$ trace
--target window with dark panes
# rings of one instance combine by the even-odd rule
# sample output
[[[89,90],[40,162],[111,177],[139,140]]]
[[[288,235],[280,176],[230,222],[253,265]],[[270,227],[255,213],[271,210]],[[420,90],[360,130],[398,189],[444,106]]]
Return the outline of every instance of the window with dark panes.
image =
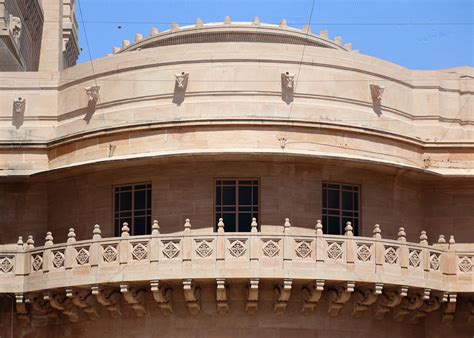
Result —
[[[223,218],[225,232],[250,232],[251,226],[252,218],[256,218],[258,223],[259,213],[259,181],[255,179],[217,179],[215,187],[215,213],[216,227],[220,218]]]
[[[322,202],[323,230],[325,234],[344,234],[344,229],[347,222],[351,222],[352,224],[354,235],[359,235],[360,205],[360,186],[325,182],[322,186]]]
[[[130,235],[142,235],[151,233],[151,207],[152,203],[151,184],[137,184],[133,185],[119,186],[114,187],[114,210],[115,236],[120,236],[123,223],[128,222],[130,230]]]

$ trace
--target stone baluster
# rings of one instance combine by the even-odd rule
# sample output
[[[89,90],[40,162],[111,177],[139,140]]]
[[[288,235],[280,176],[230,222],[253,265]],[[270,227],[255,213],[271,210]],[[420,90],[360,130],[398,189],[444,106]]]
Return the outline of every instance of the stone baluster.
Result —
[[[53,255],[51,250],[50,247],[54,245],[53,239],[52,232],[48,231],[45,238],[45,242],[44,246],[45,248],[43,254],[43,272],[46,273],[52,269],[52,259]]]
[[[291,219],[287,218],[285,219],[284,228],[283,248],[282,253],[283,251],[283,265],[284,269],[291,269],[292,267],[292,259],[294,250],[292,250],[293,248],[293,241],[294,241],[292,237],[290,237],[291,229],[291,225],[290,220]]]
[[[34,249],[35,247],[34,245],[35,243],[32,235],[29,235],[26,243],[27,244],[27,248],[30,250]]]
[[[101,231],[100,226],[99,224],[95,224],[93,230],[93,234],[92,238],[93,242],[91,245],[89,250],[90,254],[90,260],[91,266],[93,271],[96,270],[98,265],[100,261],[100,246],[98,242],[102,237],[101,236]]]
[[[191,226],[190,220],[186,218],[184,226],[183,239],[182,245],[183,257],[183,269],[191,269],[192,249]]]
[[[17,243],[17,249],[15,257],[14,270],[16,276],[23,276],[29,274],[30,264],[26,265],[26,248],[23,241],[23,237],[19,235]]]
[[[444,260],[444,269],[442,270],[444,274],[451,275],[456,275],[458,270],[457,262],[457,258],[455,253],[456,249],[455,248],[456,246],[454,236],[450,236],[450,238],[448,242],[448,246],[444,254],[445,256],[443,262]]]
[[[118,245],[119,251],[119,263],[120,265],[127,264],[131,259],[131,247],[129,241],[130,234],[129,233],[130,230],[127,222],[124,222],[121,229],[121,236],[119,246]]]
[[[72,268],[74,264],[76,252],[75,248],[73,246],[76,242],[76,236],[74,228],[70,228],[68,233],[68,237],[65,252],[65,260],[64,265],[66,270],[71,269],[73,269]]]
[[[153,220],[151,236],[150,249],[150,263],[152,267],[152,269],[158,269],[159,253],[159,248],[160,244],[159,237],[160,233],[159,229],[160,229],[159,225],[158,220]]]
[[[404,269],[404,273],[403,271],[402,274],[406,274],[406,272],[409,266],[409,250],[406,241],[406,235],[404,226],[399,228],[398,237],[398,241],[400,242],[399,259],[399,263],[401,267],[401,269]]]
[[[353,228],[351,222],[347,222],[345,227],[346,245],[346,263],[349,264],[354,264],[355,262],[355,257],[356,253],[355,242],[353,236]]]
[[[250,239],[250,267],[251,271],[256,271],[258,268],[258,264],[261,251],[261,248],[258,231],[257,233],[258,226],[256,218],[252,218],[251,228]]]
[[[219,218],[219,220],[217,226],[217,243],[216,252],[217,268],[220,269],[220,268],[224,268],[225,264],[225,225],[222,218]]]
[[[315,248],[316,263],[322,265],[324,262],[326,254],[325,251],[325,242],[323,236],[323,225],[320,220],[317,220],[317,222],[315,228],[316,231]]]
[[[376,240],[375,245],[375,262],[376,266],[381,267],[383,266],[385,258],[384,257],[385,253],[385,249],[383,244],[381,242],[382,237],[381,232],[380,226],[379,224],[375,224],[373,231],[373,238]]]
[[[422,265],[424,271],[429,272],[430,270],[430,264],[429,259],[430,253],[428,247],[429,243],[428,242],[428,237],[426,231],[421,231],[420,236],[420,240],[419,244],[423,246],[421,255]]]

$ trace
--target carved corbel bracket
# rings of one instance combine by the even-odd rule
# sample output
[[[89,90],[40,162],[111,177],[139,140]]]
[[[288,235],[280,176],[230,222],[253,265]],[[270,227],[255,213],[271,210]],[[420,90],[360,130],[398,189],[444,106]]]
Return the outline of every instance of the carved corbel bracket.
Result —
[[[248,296],[246,306],[246,310],[248,314],[254,314],[257,312],[258,306],[258,291],[259,279],[255,278],[256,279],[252,279],[249,281],[248,290]]]
[[[48,300],[46,300],[38,294],[32,294],[28,296],[28,301],[31,305],[31,325],[34,327],[43,327],[47,326],[50,321],[53,323],[58,324],[59,322],[59,317],[57,312],[53,309]]]
[[[98,100],[100,91],[100,86],[88,86],[90,87],[85,87],[85,92],[88,98],[89,103],[91,104],[91,103],[95,104]]]
[[[168,287],[160,286],[159,281],[150,281],[150,285],[153,296],[155,300],[158,304],[160,308],[163,315],[168,316],[172,314],[172,289]]]
[[[455,313],[456,308],[457,298],[457,294],[450,293],[449,295],[448,293],[448,300],[446,303],[442,319],[443,323],[449,322],[453,322]]]
[[[399,306],[397,306],[394,310],[393,316],[395,320],[400,322],[404,320],[407,315],[421,307],[424,303],[424,296],[423,296],[419,294],[409,294],[411,295],[407,295],[407,297],[403,298]]]
[[[392,290],[382,293],[378,298],[377,305],[375,313],[375,319],[382,320],[387,312],[391,309],[397,306],[401,303],[402,299],[407,296],[408,288],[408,287],[402,285],[398,291]]]
[[[146,312],[145,306],[146,294],[146,290],[140,288],[134,287],[129,288],[127,284],[121,284],[120,287],[120,292],[122,293],[125,300],[131,307],[135,312],[137,317],[141,317],[145,316]]]
[[[185,72],[180,72],[182,73],[175,73],[175,79],[177,88],[183,89],[184,91],[187,86],[188,79],[189,77],[189,73]]]
[[[97,305],[97,298],[93,295],[91,290],[82,289],[78,291],[74,291],[72,301],[74,305],[78,307],[83,309],[84,313],[86,313],[90,320],[97,320],[99,317]]]
[[[111,288],[101,288],[98,286],[92,286],[91,290],[92,295],[95,295],[98,302],[105,307],[110,314],[112,318],[116,319],[121,317],[121,312],[120,308],[121,298],[122,298],[120,293]]]
[[[216,280],[217,284],[216,291],[217,309],[217,313],[220,314],[226,314],[229,310],[229,305],[227,299],[227,286],[225,282],[225,279],[218,279]]]
[[[362,290],[356,290],[352,298],[353,304],[354,304],[353,308],[352,315],[356,318],[360,317],[368,308],[368,307],[376,302],[378,297],[382,292],[383,284],[377,283],[374,288]]]
[[[63,294],[58,292],[59,293],[49,293],[44,296],[46,301],[48,300],[52,308],[63,312],[68,318],[71,322],[75,322],[79,321],[80,313],[79,309],[75,306],[70,298]],[[68,291],[65,292],[68,293]]]
[[[302,312],[304,315],[308,315],[313,312],[315,307],[317,303],[320,299],[322,295],[324,289],[324,285],[325,281],[323,280],[317,280],[309,285],[302,287],[302,293],[303,303]]]
[[[470,298],[467,304],[469,314],[469,318],[468,320],[470,324],[474,324],[474,298]]]
[[[430,312],[436,311],[436,310],[440,308],[441,304],[441,301],[439,297],[431,297],[430,299],[426,300],[424,300],[423,305],[418,309],[414,311],[412,316],[410,322],[414,324],[418,323],[420,318],[426,317],[426,315]]]
[[[370,88],[372,100],[374,105],[379,106],[380,106],[385,88],[385,86],[383,86],[375,84],[370,84]]]
[[[277,314],[284,314],[286,310],[287,304],[291,294],[292,283],[292,279],[284,279],[282,284],[275,286],[274,291],[274,312]]]
[[[200,311],[200,288],[194,284],[192,280],[188,279],[183,281],[183,288],[185,300],[186,300],[189,312],[193,315],[197,315]]]
[[[344,305],[346,303],[349,301],[354,291],[355,283],[353,282],[347,282],[345,286],[340,286],[335,288],[329,289],[327,293],[327,297],[329,302],[329,306],[328,313],[333,317],[337,316]]]
[[[287,72],[283,72],[285,73],[281,73],[281,76],[283,87],[289,90],[293,91],[294,89],[294,79],[295,75],[291,73]]]
[[[21,323],[21,325],[25,325],[29,323],[30,321],[29,315],[28,313],[27,306],[26,302],[22,293],[18,293],[16,294],[15,295],[15,307],[17,315],[17,317]]]

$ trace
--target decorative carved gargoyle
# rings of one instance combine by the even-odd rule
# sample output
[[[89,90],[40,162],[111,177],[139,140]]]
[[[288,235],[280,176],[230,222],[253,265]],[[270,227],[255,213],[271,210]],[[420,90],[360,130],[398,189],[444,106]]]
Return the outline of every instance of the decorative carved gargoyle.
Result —
[[[376,302],[377,298],[382,292],[383,284],[378,283],[372,288],[363,290],[359,290],[355,291],[353,296],[352,301],[354,305],[353,308],[352,315],[357,318],[361,316],[368,308],[368,307]]]
[[[175,74],[176,84],[178,88],[183,89],[186,87],[188,78],[189,77],[189,73],[185,72],[180,72],[182,73],[177,73]]]
[[[15,42],[16,43],[18,44],[21,34],[22,30],[22,23],[20,18],[12,15],[10,15],[9,18],[9,28],[11,35]]]
[[[370,88],[372,100],[374,105],[379,106],[380,106],[385,88],[385,86],[383,86],[375,84],[370,84]]]
[[[285,73],[281,73],[281,76],[282,82],[285,88],[293,90],[294,86],[294,81],[295,75],[291,73],[287,72],[283,72]]]
[[[16,114],[24,113],[26,104],[26,99],[20,97],[18,98],[13,100],[13,109]]]
[[[90,87],[85,87],[85,92],[88,98],[89,103],[94,103],[94,104],[98,101],[100,90],[100,86],[88,86]]]
[[[354,291],[355,283],[353,282],[347,282],[345,286],[339,286],[328,290],[327,294],[326,294],[329,302],[329,306],[328,313],[333,317],[337,316],[344,305],[346,303],[349,301]]]

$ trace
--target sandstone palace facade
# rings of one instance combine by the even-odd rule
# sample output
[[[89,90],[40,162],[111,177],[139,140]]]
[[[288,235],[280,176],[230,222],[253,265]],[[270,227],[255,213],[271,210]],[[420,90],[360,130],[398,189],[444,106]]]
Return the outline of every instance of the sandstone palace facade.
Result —
[[[285,20],[275,25],[258,21],[205,23],[198,19],[193,26],[172,25],[168,30],[136,35],[135,41],[125,41],[108,56],[76,65],[79,52],[75,0],[0,0],[0,336],[21,338],[104,337],[368,337],[407,338],[472,337],[474,330],[474,109],[474,68],[462,67],[432,71],[411,70],[358,52],[339,37],[289,27]]]

